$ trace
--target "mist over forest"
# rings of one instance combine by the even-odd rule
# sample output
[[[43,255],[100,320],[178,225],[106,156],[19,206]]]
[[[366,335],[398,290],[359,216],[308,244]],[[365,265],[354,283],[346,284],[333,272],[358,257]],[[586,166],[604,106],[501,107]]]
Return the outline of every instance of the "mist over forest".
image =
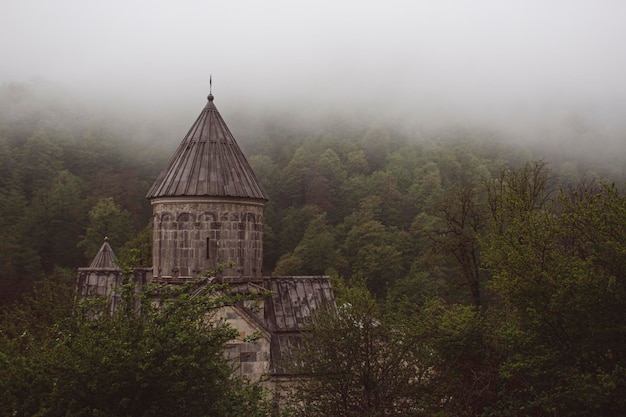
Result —
[[[370,1],[132,1],[25,0],[0,2],[0,373],[0,415],[179,415],[178,398],[198,406],[198,416],[215,406],[225,415],[269,416],[268,402],[259,386],[234,378],[222,355],[233,328],[206,328],[194,304],[174,303],[178,312],[167,318],[156,308],[146,310],[146,322],[133,314],[92,314],[75,297],[77,268],[88,266],[106,237],[122,265],[149,267],[152,261],[152,210],[145,194],[213,93],[216,105],[270,198],[263,210],[263,276],[330,276],[338,307],[309,325],[310,340],[297,350],[296,373],[312,375],[291,392],[298,416],[522,416],[526,415],[621,416],[626,412],[626,125],[626,26],[624,1]],[[158,355],[175,360],[172,368],[146,354],[156,343]],[[196,395],[197,386],[204,393],[222,393],[219,402]],[[158,393],[172,393],[170,379],[177,380],[177,400]],[[115,352],[103,366],[103,351]],[[195,352],[182,359],[180,348]]]
[[[72,100],[106,117],[107,113],[141,130],[133,135],[175,146],[200,109],[209,90],[209,75],[213,74],[216,103],[241,143],[254,142],[269,120],[297,132],[339,123],[350,126],[381,124],[422,136],[447,136],[452,129],[482,130],[495,137],[556,154],[576,152],[595,161],[623,153],[626,103],[626,55],[620,41],[626,37],[622,19],[626,6],[620,1],[501,2],[486,0],[469,3],[451,0],[433,3],[396,0],[381,5],[376,2],[302,2],[272,1],[261,4],[251,1],[223,4],[188,0],[171,4],[167,2],[109,2],[95,5],[73,0],[52,3],[36,0],[1,3],[0,50],[4,51],[0,83],[32,83],[59,93],[53,100]]]
[[[521,147],[530,151],[534,158],[545,158],[557,163],[574,160],[585,166],[601,166],[607,163],[618,165],[626,158],[626,120],[622,116],[626,111],[617,101],[612,107],[608,102],[590,103],[586,105],[537,103],[537,110],[527,106],[509,106],[498,111],[482,113],[480,108],[462,111],[452,105],[448,108],[422,108],[400,104],[407,97],[398,95],[399,102],[381,106],[376,93],[365,104],[357,103],[341,106],[330,101],[325,103],[300,103],[294,106],[279,102],[276,97],[270,97],[267,103],[236,102],[236,97],[215,93],[217,106],[244,150],[251,150],[260,141],[267,140],[267,129],[278,129],[286,135],[305,136],[319,131],[330,130],[363,131],[372,126],[383,126],[404,139],[461,139],[464,135],[496,143]],[[202,84],[183,103],[164,100],[156,104],[150,101],[130,106],[125,95],[121,95],[117,104],[114,98],[101,100],[77,92],[65,85],[42,80],[23,82],[8,82],[3,85],[2,112],[1,118],[4,122],[25,125],[37,114],[46,114],[57,127],[74,128],[89,125],[98,125],[134,143],[169,152],[176,147],[206,102],[208,87]]]

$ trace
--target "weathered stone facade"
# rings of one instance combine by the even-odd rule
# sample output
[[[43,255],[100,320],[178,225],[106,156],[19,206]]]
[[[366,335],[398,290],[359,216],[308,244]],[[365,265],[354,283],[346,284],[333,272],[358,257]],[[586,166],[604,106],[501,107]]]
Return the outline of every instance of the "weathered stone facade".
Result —
[[[155,278],[191,278],[199,276],[209,271],[216,271],[220,265],[226,265],[232,262],[232,266],[223,271],[224,275],[256,277],[261,275],[262,269],[263,216],[263,202],[257,200],[196,197],[160,198],[152,200],[153,210],[153,265]]]
[[[213,103],[213,96],[209,95],[207,104],[166,167],[161,173],[147,194],[153,208],[153,268],[136,269],[133,279],[139,293],[147,282],[177,285],[211,272],[215,282],[227,283],[236,292],[267,294],[264,299],[243,301],[220,309],[213,318],[228,323],[238,331],[238,336],[227,344],[225,354],[239,373],[253,380],[264,379],[273,391],[288,385],[292,377],[283,365],[282,355],[285,351],[300,344],[301,336],[315,311],[335,306],[329,278],[322,276],[298,277],[274,277],[262,275],[263,247],[263,208],[269,198]],[[80,268],[78,276],[78,291],[81,298],[99,295],[109,298],[113,312],[118,301],[117,289],[124,278],[106,241],[89,268]],[[221,267],[230,264],[225,269],[216,274]]]

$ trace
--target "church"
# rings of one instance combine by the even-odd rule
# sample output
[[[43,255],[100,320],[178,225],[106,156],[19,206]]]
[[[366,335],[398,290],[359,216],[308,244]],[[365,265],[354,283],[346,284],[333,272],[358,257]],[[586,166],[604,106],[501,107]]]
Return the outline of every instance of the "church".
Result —
[[[226,320],[240,335],[226,345],[226,355],[241,374],[253,380],[266,379],[275,385],[290,377],[281,364],[281,354],[297,343],[315,310],[335,306],[329,278],[325,276],[263,276],[263,212],[268,196],[216,107],[211,93],[205,106],[171,158],[145,196],[151,201],[153,232],[152,267],[134,269],[134,279],[138,289],[149,282],[175,285],[194,280],[210,271],[216,271],[214,281],[224,283],[241,292],[269,292],[269,296],[257,302],[244,301],[221,309],[217,318]],[[99,295],[109,298],[112,312],[119,299],[116,291],[123,278],[111,246],[106,240],[88,268],[79,268],[77,284],[79,297]]]

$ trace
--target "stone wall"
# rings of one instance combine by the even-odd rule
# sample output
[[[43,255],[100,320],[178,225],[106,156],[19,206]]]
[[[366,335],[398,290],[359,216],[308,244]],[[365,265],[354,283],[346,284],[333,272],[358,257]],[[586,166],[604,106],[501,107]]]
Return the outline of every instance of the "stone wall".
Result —
[[[255,322],[254,318],[245,307],[236,305],[222,308],[217,315],[220,320],[224,320],[238,332],[237,337],[226,344],[225,349],[225,356],[232,364],[235,370],[239,375],[244,376],[253,381],[258,381],[269,374],[270,364],[270,351],[271,335],[262,326]],[[249,303],[245,301],[242,303]]]
[[[174,278],[196,277],[208,271],[216,271],[219,265],[233,263],[232,267],[224,271],[223,275],[246,276],[261,276],[263,253],[263,202],[255,200],[243,200],[204,198],[163,198],[152,200],[153,208],[153,266],[155,278],[170,277]]]

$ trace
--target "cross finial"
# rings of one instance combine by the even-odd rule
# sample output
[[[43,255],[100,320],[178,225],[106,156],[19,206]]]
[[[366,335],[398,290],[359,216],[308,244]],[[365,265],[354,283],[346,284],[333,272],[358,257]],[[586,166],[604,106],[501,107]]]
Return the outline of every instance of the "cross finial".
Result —
[[[212,75],[210,75],[210,92],[207,98],[208,98],[209,102],[212,102],[214,97],[213,98],[212,89]]]

